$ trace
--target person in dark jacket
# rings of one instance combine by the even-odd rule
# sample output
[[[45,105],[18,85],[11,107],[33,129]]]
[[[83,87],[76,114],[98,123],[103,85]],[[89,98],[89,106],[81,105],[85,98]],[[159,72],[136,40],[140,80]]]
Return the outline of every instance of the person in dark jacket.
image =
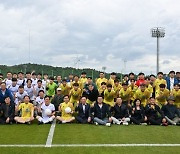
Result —
[[[89,84],[88,87],[88,89],[85,89],[83,93],[84,94],[82,95],[87,97],[87,103],[91,105],[96,102],[97,98],[99,94],[97,88],[96,90],[92,84]]]
[[[141,125],[139,124],[143,125],[147,125],[147,123],[145,123],[147,120],[147,116],[146,118],[144,108],[141,104],[141,100],[140,99],[136,99],[134,102],[134,106],[132,108],[131,115],[131,119],[130,117],[131,122],[133,122],[134,124]]]
[[[13,103],[11,103],[10,97],[6,97],[5,99],[5,103],[3,103],[0,107],[0,112],[1,114],[0,119],[0,123],[3,124],[12,124],[13,120],[14,120],[15,112],[15,104]]]
[[[146,105],[145,110],[145,115],[147,116],[148,122],[149,124],[154,125],[160,125],[167,126],[167,122],[163,113],[158,105],[156,104],[155,99],[156,98],[151,97],[150,100],[149,104]]]
[[[92,115],[90,116],[94,116],[94,119],[93,120],[96,125],[100,124],[101,125],[111,126],[111,122],[112,122],[111,116],[108,105],[104,103],[103,102],[103,98],[102,96],[98,96],[97,101],[93,106],[91,112]]]
[[[56,93],[53,97],[51,101],[52,105],[53,103],[55,107],[55,111],[56,111],[60,110],[58,108],[61,103],[63,103],[63,100],[64,96],[61,91],[61,88],[57,88],[56,91]]]
[[[90,123],[91,121],[90,106],[91,105],[87,104],[86,100],[87,102],[87,100],[85,96],[82,96],[80,102],[81,103],[78,103],[75,109],[76,112],[78,112],[78,114],[76,118],[77,122],[85,124],[83,123]]]
[[[13,98],[12,94],[10,90],[6,88],[6,83],[4,82],[1,83],[0,94],[0,104],[4,104],[3,103],[5,104],[5,98],[8,97],[10,98],[12,104],[13,102]]]
[[[163,108],[161,109],[164,113],[165,117],[168,122],[169,123],[173,125],[180,125],[180,115],[179,111],[175,105],[174,104],[175,98],[173,96],[169,96],[168,101],[169,102],[165,105],[161,107]]]
[[[122,104],[122,100],[119,96],[116,100],[116,102],[115,106],[110,109],[111,112],[113,116],[111,117],[114,124],[116,124],[120,125],[122,123],[124,125],[128,125],[128,123],[130,120],[128,112],[128,110],[127,106],[123,103]]]

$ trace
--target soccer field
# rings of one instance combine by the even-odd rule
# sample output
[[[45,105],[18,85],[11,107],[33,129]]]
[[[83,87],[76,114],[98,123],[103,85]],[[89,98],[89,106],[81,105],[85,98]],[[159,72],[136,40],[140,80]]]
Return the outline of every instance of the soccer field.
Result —
[[[137,126],[133,125],[127,126],[122,126],[112,125],[112,127],[98,126],[92,125],[70,124],[56,124],[54,128],[54,136],[49,136],[52,140],[51,147],[46,147],[48,135],[51,129],[51,125],[36,125],[38,124],[26,125],[19,124],[10,126],[8,125],[0,125],[1,132],[0,139],[0,153],[42,153],[40,154],[49,153],[113,153],[172,153],[176,154],[180,152],[180,130],[178,126],[170,126],[166,127],[158,126]]]

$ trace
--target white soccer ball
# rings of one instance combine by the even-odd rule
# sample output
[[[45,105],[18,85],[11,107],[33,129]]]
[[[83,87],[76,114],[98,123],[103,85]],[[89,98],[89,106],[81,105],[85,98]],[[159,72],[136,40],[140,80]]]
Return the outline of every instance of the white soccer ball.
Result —
[[[52,113],[53,112],[49,109],[46,109],[45,111],[45,115],[50,116]]]
[[[65,110],[66,113],[70,113],[71,112],[71,108],[70,107],[66,107]]]

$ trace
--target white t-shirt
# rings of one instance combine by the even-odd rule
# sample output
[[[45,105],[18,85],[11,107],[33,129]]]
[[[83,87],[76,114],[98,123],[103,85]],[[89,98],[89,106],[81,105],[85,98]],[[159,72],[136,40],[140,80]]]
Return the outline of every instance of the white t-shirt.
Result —
[[[48,121],[49,117],[49,116],[46,115],[45,112],[46,109],[50,109],[53,113],[55,110],[55,109],[54,105],[50,103],[47,107],[44,102],[41,107],[42,113],[42,118],[46,120],[47,119]]]
[[[25,79],[18,79],[17,84],[17,85],[21,86],[19,85],[23,85],[22,84],[24,80]]]
[[[38,106],[44,103],[44,98],[40,98],[40,96],[38,96],[35,101],[36,101],[37,105]]]
[[[11,80],[7,79],[6,78],[5,84],[6,82],[6,88],[7,88],[12,85],[12,80],[10,79]]]
[[[43,90],[45,93],[45,89],[42,85],[39,89],[38,85],[37,85],[34,87],[36,95],[37,96],[40,90]]]
[[[25,90],[21,95],[18,91],[15,95],[16,99],[15,98],[15,102],[16,106],[19,102],[23,102],[24,98],[24,96],[28,95],[28,94]]]
[[[7,88],[11,91],[12,95],[16,94],[17,91],[18,93],[18,88],[19,86],[18,85],[14,86],[11,85]]]
[[[32,82],[32,86],[36,86],[37,84],[37,78],[35,79],[31,78]]]
[[[34,89],[31,85],[31,87],[24,86],[24,92],[25,90],[28,94],[30,98],[30,100],[34,100],[34,95],[33,91],[34,93]]]

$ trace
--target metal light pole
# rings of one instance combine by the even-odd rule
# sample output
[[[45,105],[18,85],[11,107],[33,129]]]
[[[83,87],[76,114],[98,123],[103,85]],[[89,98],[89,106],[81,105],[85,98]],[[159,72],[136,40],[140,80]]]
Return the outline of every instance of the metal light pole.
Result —
[[[157,39],[157,74],[159,71],[159,38],[161,38],[165,36],[165,29],[161,27],[156,27],[151,29],[151,33],[152,37],[156,37]]]

